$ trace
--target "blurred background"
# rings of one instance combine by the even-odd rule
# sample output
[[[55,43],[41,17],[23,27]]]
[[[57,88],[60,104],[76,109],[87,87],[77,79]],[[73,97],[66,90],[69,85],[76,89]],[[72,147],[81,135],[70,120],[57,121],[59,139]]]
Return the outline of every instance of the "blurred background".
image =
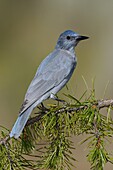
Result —
[[[17,117],[18,112],[28,86],[34,75],[39,64],[54,48],[59,34],[68,29],[70,29],[79,33],[91,37],[86,41],[82,42],[77,46],[76,51],[78,58],[78,65],[69,83],[68,82],[69,91],[67,91],[65,87],[60,93],[60,95],[65,92],[73,95],[78,99],[86,89],[82,76],[84,77],[89,88],[92,88],[92,78],[95,78],[95,85],[97,97],[99,99],[103,98],[104,91],[107,84],[108,86],[105,94],[105,98],[113,98],[113,0],[97,0],[93,1],[89,0],[47,0],[49,1],[43,0],[40,1],[36,0],[19,1],[9,0],[0,0],[0,124],[10,129]],[[85,157],[87,153],[86,146],[79,146],[78,142],[83,138],[73,138],[76,148],[75,153],[76,159],[80,162],[76,162],[76,166],[78,170],[89,169],[89,165]],[[111,170],[113,167],[107,164],[105,169]]]

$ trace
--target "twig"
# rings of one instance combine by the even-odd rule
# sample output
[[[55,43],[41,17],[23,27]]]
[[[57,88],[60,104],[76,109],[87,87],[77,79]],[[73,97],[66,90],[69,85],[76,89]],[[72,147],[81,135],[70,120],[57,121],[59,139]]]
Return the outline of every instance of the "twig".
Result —
[[[106,107],[113,106],[113,99],[108,99],[104,100],[98,100],[98,101],[97,105],[99,109]]]
[[[37,122],[46,114],[47,114],[47,111],[43,112],[39,114],[38,115],[38,116],[33,117],[28,120],[26,124],[26,126],[28,126]]]
[[[10,153],[8,149],[7,143],[5,141],[4,145],[6,149],[7,153],[7,156],[9,160],[10,164],[10,170],[13,170],[13,163],[12,159],[10,155]]]
[[[0,145],[5,145],[9,139],[11,137],[7,136],[5,138],[0,140]]]
[[[7,136],[6,137],[0,140],[0,145],[4,145],[5,149],[6,147],[7,156],[9,160],[10,164],[10,170],[13,170],[13,165],[12,167],[13,162],[11,157],[10,154],[9,150],[8,149],[7,142],[10,138],[11,137]]]
[[[97,102],[93,103],[92,102],[92,106],[94,106],[98,108],[99,110],[106,107],[113,106],[113,99],[108,99],[104,100],[98,100]],[[65,111],[70,112],[75,112],[73,111],[77,112],[81,110],[85,109],[89,106],[85,105],[82,105],[84,106],[75,107],[66,109],[67,108],[62,108],[56,111],[55,114],[61,113]],[[28,126],[35,123],[41,119],[47,112],[46,110],[45,112],[41,113],[41,114],[30,119],[28,121],[26,125],[27,126]]]
[[[93,103],[92,102],[92,106],[94,106],[98,108],[99,110],[106,107],[113,106],[113,99],[108,99],[104,100],[98,100],[97,102]],[[55,114],[61,113],[66,111],[69,112],[77,112],[84,109],[87,109],[88,106],[86,105],[82,105],[84,106],[75,107],[66,109],[65,107],[60,109],[56,111],[55,110]],[[43,112],[39,113],[38,114],[38,115],[34,117],[29,119],[26,125],[27,126],[28,126],[37,122],[46,114],[48,114],[46,113],[50,110],[49,109],[47,110],[43,110]],[[8,136],[4,137],[6,138],[0,140],[0,145],[5,144],[10,137]]]

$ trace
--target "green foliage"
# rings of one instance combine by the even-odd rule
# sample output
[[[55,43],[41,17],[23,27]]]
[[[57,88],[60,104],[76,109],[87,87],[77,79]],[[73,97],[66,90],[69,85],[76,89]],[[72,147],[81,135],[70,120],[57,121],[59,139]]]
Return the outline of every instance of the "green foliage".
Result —
[[[0,170],[21,170],[29,168],[32,168],[34,166],[30,160],[25,159],[23,155],[22,154],[21,150],[22,146],[22,142],[21,142],[17,140],[13,139],[12,138],[11,143],[8,139],[7,143],[5,143],[1,145],[0,146]],[[5,135],[3,131],[2,134],[3,137]]]
[[[110,140],[113,136],[113,122],[110,113],[112,108],[110,104],[106,111],[106,116],[101,112],[101,108],[98,103],[95,97],[95,92],[96,91],[92,90],[91,95],[83,101],[82,101],[86,92],[82,96],[78,101],[74,96],[66,95],[70,100],[70,103],[67,103],[55,105],[50,105],[48,109],[40,107],[38,113],[34,116],[40,116],[39,122],[35,122],[25,128],[21,136],[18,140],[12,139],[8,139],[7,142],[2,142],[0,146],[0,169],[14,170],[23,169],[36,169],[63,170],[71,170],[73,166],[72,162],[76,161],[74,157],[72,152],[74,148],[71,140],[71,136],[73,135],[77,136],[82,134],[86,134],[86,138],[80,143],[82,144],[86,142],[88,143],[87,148],[88,146],[89,153],[87,154],[87,158],[91,165],[91,170],[103,170],[106,163],[108,162],[113,163],[113,158],[111,154],[106,147]],[[1,138],[4,138],[10,132],[4,129],[1,133]]]

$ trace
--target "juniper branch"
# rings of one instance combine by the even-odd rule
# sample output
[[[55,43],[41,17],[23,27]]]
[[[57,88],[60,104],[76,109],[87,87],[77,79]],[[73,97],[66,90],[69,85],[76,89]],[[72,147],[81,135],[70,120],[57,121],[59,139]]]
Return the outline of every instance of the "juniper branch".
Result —
[[[103,100],[98,100],[92,103],[91,104],[93,108],[94,106],[98,108],[99,110],[103,108],[113,106],[113,99],[107,99]],[[86,105],[81,105],[81,106],[70,108],[66,108],[64,107],[56,111],[55,114],[61,113],[65,111],[69,112],[73,112],[73,111],[77,112],[81,110],[87,109],[88,106]],[[26,125],[27,126],[28,126],[35,123],[41,119],[47,112],[48,111],[42,111],[44,112],[37,114],[39,115],[29,119]]]
[[[104,116],[99,112],[103,108],[107,108],[108,112],[113,106],[113,99],[100,100],[96,100],[92,92],[92,94],[89,98],[82,102],[78,101],[75,97],[69,95],[69,99],[70,97],[74,103],[66,103],[62,105],[51,105],[48,109],[41,107],[34,117],[30,118],[27,123],[26,127],[22,135],[19,140],[11,139],[10,141],[10,137],[2,134],[2,138],[0,142],[1,149],[1,153],[3,154],[2,165],[4,168],[4,161],[9,160],[7,167],[12,167],[16,165],[20,168],[26,167],[39,168],[46,168],[50,167],[50,169],[64,169],[66,163],[68,167],[71,163],[70,160],[75,159],[71,155],[72,144],[70,143],[69,138],[72,134],[79,135],[84,133],[90,135],[90,137],[86,138],[83,143],[86,141],[91,140],[88,147],[89,149],[88,160],[91,164],[91,169],[95,169],[96,165],[99,168],[103,167],[108,162],[113,163],[109,153],[108,152],[105,147],[105,142],[106,138],[113,136],[113,123],[112,119],[108,116],[110,115]],[[45,149],[45,151],[39,158],[38,162],[31,160],[23,159],[21,155],[25,154],[29,155],[30,153],[33,158],[32,151],[35,147],[36,150],[36,145],[38,140],[41,141],[45,136],[47,141],[45,145],[47,147],[42,147],[41,150]],[[4,148],[4,153],[2,150]],[[65,158],[68,156],[67,160]],[[37,155],[39,154],[37,151]],[[68,162],[64,162],[68,160]]]
[[[11,137],[7,136],[6,137],[0,140],[0,145],[5,145],[10,138]]]

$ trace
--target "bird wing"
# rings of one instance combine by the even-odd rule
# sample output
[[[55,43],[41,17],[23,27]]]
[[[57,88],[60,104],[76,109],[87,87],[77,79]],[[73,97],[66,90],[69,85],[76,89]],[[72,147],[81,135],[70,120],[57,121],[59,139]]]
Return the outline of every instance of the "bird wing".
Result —
[[[74,69],[75,65],[75,63],[74,56],[70,53],[66,51],[62,50],[55,50],[55,51],[45,58],[39,67],[35,75],[35,76],[30,85],[25,96],[25,99],[20,111],[21,114],[23,112],[41,97],[52,89],[59,84],[68,76],[72,69]]]

